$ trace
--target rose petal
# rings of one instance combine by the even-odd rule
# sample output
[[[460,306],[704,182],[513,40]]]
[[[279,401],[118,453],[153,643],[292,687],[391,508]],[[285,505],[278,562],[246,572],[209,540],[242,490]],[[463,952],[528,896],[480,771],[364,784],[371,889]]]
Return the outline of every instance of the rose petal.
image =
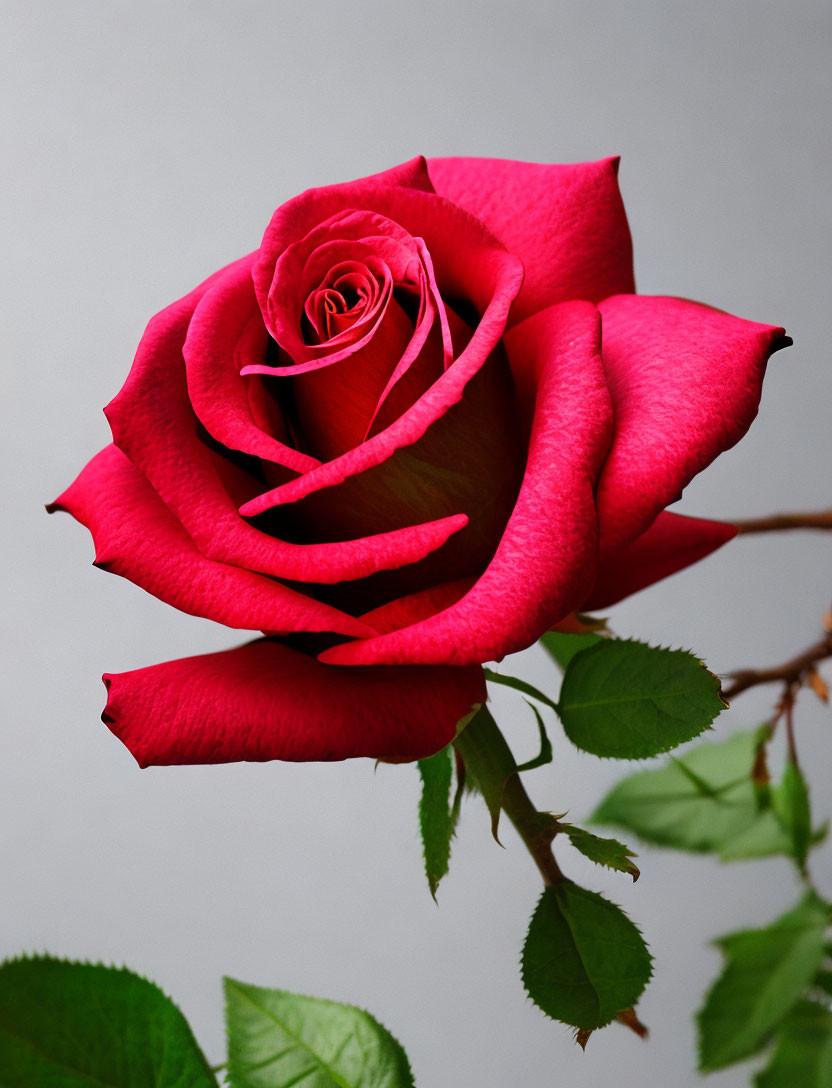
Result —
[[[437,192],[451,199],[481,219],[509,251],[521,258],[526,270],[525,284],[512,309],[512,324],[553,303],[574,299],[597,301],[610,295],[634,291],[631,238],[617,182],[618,158],[609,158],[596,162],[560,165],[477,158],[436,158],[428,160],[428,169]]]
[[[404,760],[426,757],[452,741],[457,723],[487,697],[481,669],[401,667],[344,669],[325,665],[276,641],[260,640],[230,651],[189,658],[104,677],[109,699],[102,719],[142,766],[277,760],[295,761],[336,760],[357,756]]]
[[[736,527],[725,523],[688,517],[665,511],[661,513],[649,529],[627,545],[607,553],[602,559],[595,587],[583,606],[584,610],[604,609],[626,597],[704,558],[736,535]]]
[[[105,410],[117,445],[145,475],[168,508],[183,525],[201,553],[208,558],[290,580],[323,583],[359,578],[421,560],[468,522],[462,513],[427,524],[411,526],[359,539],[308,545],[289,543],[258,530],[242,519],[218,472],[218,458],[199,437],[196,418],[188,400],[182,350],[193,310],[210,283],[218,283],[222,275],[235,276],[235,265],[157,315],[148,326],[125,386]],[[223,467],[226,474],[235,471],[230,464]]]
[[[321,464],[318,460],[289,446],[286,441],[285,426],[280,437],[264,431],[255,420],[247,388],[256,378],[243,379],[239,370],[248,363],[262,360],[269,338],[262,321],[251,278],[252,258],[248,258],[220,279],[199,301],[188,324],[183,350],[190,403],[202,423],[211,435],[226,447],[277,463],[295,472],[302,473]]]
[[[598,495],[599,524],[603,551],[620,547],[646,530],[660,511],[680,497],[683,488],[720,453],[734,445],[746,431],[757,412],[767,359],[783,343],[784,329],[746,321],[694,302],[673,298],[621,295],[601,302],[604,365],[614,408],[616,434],[600,479]]]
[[[474,585],[474,579],[461,579],[432,586],[425,590],[394,600],[377,608],[359,617],[377,632],[385,634],[421,621],[457,602]]]
[[[91,531],[96,549],[96,565],[122,576],[179,610],[244,630],[291,631],[323,631],[351,635],[367,634],[372,627],[329,606],[313,600],[269,578],[203,557],[136,467],[115,446],[108,446],[92,459],[72,485],[47,509],[67,511]]]
[[[536,376],[537,388],[532,430],[524,479],[515,506],[490,565],[471,589],[455,604],[421,622],[380,637],[334,647],[320,656],[331,664],[468,663],[499,659],[532,643],[557,620],[581,605],[596,577],[597,539],[593,488],[610,439],[611,411],[600,356],[600,329],[597,308],[590,303],[572,302],[553,307],[515,327],[505,340],[511,358],[522,357]]]

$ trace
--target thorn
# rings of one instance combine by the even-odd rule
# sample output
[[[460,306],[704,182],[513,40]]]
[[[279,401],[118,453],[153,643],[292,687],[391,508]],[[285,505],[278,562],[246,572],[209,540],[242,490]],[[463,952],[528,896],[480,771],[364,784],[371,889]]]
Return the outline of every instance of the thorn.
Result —
[[[637,1017],[634,1007],[630,1007],[619,1012],[616,1017],[617,1021],[632,1031],[641,1038],[646,1038],[649,1034],[648,1029]]]
[[[584,1029],[578,1029],[576,1033],[575,1039],[580,1048],[585,1052],[587,1043],[592,1033],[592,1030]]]
[[[501,807],[497,807],[492,814],[491,825],[491,830],[492,836],[497,844],[502,848],[505,848],[498,836],[498,830],[501,811]]]
[[[828,685],[818,672],[816,668],[812,666],[807,673],[806,680],[809,686],[812,690],[823,703],[828,704],[830,694]]]

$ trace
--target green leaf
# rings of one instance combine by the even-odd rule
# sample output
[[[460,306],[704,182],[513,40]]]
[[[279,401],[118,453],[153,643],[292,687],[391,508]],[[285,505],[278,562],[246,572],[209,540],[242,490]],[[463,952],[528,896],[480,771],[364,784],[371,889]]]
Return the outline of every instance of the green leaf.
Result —
[[[808,788],[799,766],[789,758],[786,764],[779,788],[772,792],[772,805],[776,816],[789,836],[792,848],[791,852],[801,872],[805,872],[807,856],[812,836]]]
[[[550,1017],[586,1031],[601,1027],[635,1004],[651,975],[651,957],[637,928],[621,910],[596,893],[583,889],[568,880],[545,889],[532,918],[522,955],[522,977],[528,996]]]
[[[509,687],[533,698],[554,710],[557,714],[557,703],[548,696],[524,680],[507,675],[498,673],[485,667],[483,671],[487,680],[490,682]]]
[[[795,1007],[784,1022],[778,1036],[778,1043],[771,1062],[768,1067],[755,1077],[755,1088],[832,1088],[832,1011],[815,1002],[801,1001]]]
[[[414,1083],[406,1055],[392,1035],[368,1013],[354,1006],[246,984],[225,978],[226,1012],[229,1046],[228,1066],[231,1084],[236,1088],[287,1088],[302,1083],[304,1088],[413,1088]]]
[[[757,822],[768,816],[778,832],[780,845],[788,848],[788,842],[770,812],[759,814],[751,775],[757,744],[757,731],[736,733],[723,742],[701,744],[656,770],[640,772],[620,781],[604,799],[591,817],[593,823],[623,827],[634,832],[645,841],[659,845],[697,852],[723,851]]]
[[[643,840],[657,845],[695,852],[715,851],[725,862],[778,855],[792,856],[794,850],[792,837],[771,809],[760,809],[758,793],[751,776],[762,731],[735,733],[724,742],[701,744],[658,770],[641,772],[619,782],[602,802],[591,818],[592,823],[623,827],[634,832]],[[828,828],[824,826],[813,830],[809,845],[813,846],[825,839]],[[775,798],[778,787],[770,792]]]
[[[449,746],[427,759],[420,760],[418,765],[422,783],[422,790],[419,808],[419,815],[426,874],[431,894],[435,900],[438,886],[443,876],[448,872],[455,817],[450,798],[453,773],[453,748]]]
[[[491,818],[491,829],[494,839],[499,842],[497,835],[505,785],[508,778],[516,769],[514,758],[500,730],[486,706],[482,706],[456,738],[453,743],[465,763],[467,775],[466,780],[476,787],[483,797]]]
[[[641,873],[638,868],[630,859],[637,856],[623,844],[615,839],[601,837],[574,825],[560,823],[558,829],[568,836],[573,846],[589,859],[595,863],[617,871],[624,872],[631,876],[634,883]]]
[[[818,971],[824,956],[824,933],[829,920],[829,908],[815,893],[808,893],[798,906],[765,928],[745,931],[720,938],[718,943],[727,958],[724,970],[708,994],[703,1009],[698,1013],[700,1066],[703,1071],[718,1069],[756,1053],[795,1004]]]
[[[541,716],[536,707],[529,703],[530,708],[534,713],[538,726],[540,742],[540,750],[537,756],[517,767],[515,773],[526,772],[550,764],[553,759],[553,752],[551,743]]]
[[[631,759],[646,758],[671,749],[693,738],[708,728],[725,706],[719,695],[720,681],[691,653],[652,647],[635,641],[605,639],[576,655],[567,666],[560,694],[559,712],[566,734],[576,746],[597,756]]]
[[[9,960],[0,966],[0,1085],[18,1088],[92,1088],[136,1088],[140,1085],[154,1085],[160,1088],[216,1088],[216,1081],[181,1012],[156,986],[128,970],[40,957]]]
[[[571,634],[549,631],[541,637],[540,642],[561,669],[565,669],[576,654],[595,645],[599,642],[604,641],[603,637],[593,632]]]

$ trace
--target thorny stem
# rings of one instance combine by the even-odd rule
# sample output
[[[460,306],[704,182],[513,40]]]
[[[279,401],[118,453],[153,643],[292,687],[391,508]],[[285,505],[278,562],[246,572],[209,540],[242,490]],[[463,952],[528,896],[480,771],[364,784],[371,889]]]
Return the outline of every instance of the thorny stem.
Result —
[[[520,836],[541,874],[545,885],[550,886],[566,880],[552,853],[552,843],[556,832],[550,820],[533,805],[518,774],[514,757],[500,729],[488,711],[484,707],[461,732],[454,743],[457,751],[479,785],[493,814],[495,824],[500,809],[505,812]]]
[[[784,530],[807,529],[832,530],[832,509],[823,511],[798,513],[786,513],[734,521],[733,524],[737,527],[739,534],[761,533]]]
[[[541,873],[545,885],[549,886],[562,882],[565,878],[556,861],[552,849],[552,843],[556,833],[551,829],[540,829],[540,813],[536,810],[527,793],[518,774],[513,773],[505,786],[503,797],[503,809],[517,830]]]

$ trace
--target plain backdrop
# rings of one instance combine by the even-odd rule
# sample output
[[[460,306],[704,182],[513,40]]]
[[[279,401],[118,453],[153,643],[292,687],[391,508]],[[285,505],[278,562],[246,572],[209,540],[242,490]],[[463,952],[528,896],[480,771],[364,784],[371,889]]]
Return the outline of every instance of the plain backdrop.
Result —
[[[511,832],[497,848],[478,802],[468,804],[437,909],[424,886],[416,821],[417,775],[413,766],[248,764],[142,771],[98,719],[105,698],[99,675],[240,643],[240,635],[175,612],[125,582],[92,568],[89,535],[65,515],[47,519],[43,508],[109,438],[101,407],[119,390],[147,318],[225,262],[255,247],[274,207],[304,188],[372,173],[421,152],[567,162],[622,154],[621,183],[634,237],[639,291],[698,298],[746,317],[786,326],[796,345],[773,359],[758,420],[745,440],[690,485],[679,509],[724,518],[830,505],[832,379],[829,354],[832,19],[826,2],[553,0],[331,3],[5,0],[3,15],[2,373],[4,746],[0,770],[0,954],[37,950],[128,965],[158,981],[182,1006],[212,1062],[224,1058],[221,975],[365,1004],[404,1042],[421,1088],[697,1084],[692,1015],[719,963],[708,939],[740,925],[764,923],[795,900],[799,889],[783,859],[723,867],[708,859],[640,848],[641,881],[599,870],[562,847],[569,874],[620,903],[641,926],[656,958],[655,976],[638,1008],[652,1031],[646,1044],[617,1025],[593,1037],[585,1054],[525,999],[518,975],[519,948],[539,889],[535,870]],[[738,540],[697,567],[614,608],[617,632],[695,649],[716,671],[783,660],[815,638],[832,592],[829,536],[804,532]],[[554,729],[555,763],[528,778],[538,805],[584,819],[613,780],[635,768],[581,755]],[[803,695],[798,712],[799,740],[820,816],[832,813],[830,710]],[[495,708],[522,757],[535,750],[534,726],[522,702],[498,692]],[[764,719],[776,693],[770,689],[748,694],[717,722],[719,735]],[[556,681],[540,651],[532,650],[505,665],[545,688]],[[829,847],[812,862],[820,888],[832,894]],[[712,1076],[714,1088],[747,1084],[747,1068]]]

